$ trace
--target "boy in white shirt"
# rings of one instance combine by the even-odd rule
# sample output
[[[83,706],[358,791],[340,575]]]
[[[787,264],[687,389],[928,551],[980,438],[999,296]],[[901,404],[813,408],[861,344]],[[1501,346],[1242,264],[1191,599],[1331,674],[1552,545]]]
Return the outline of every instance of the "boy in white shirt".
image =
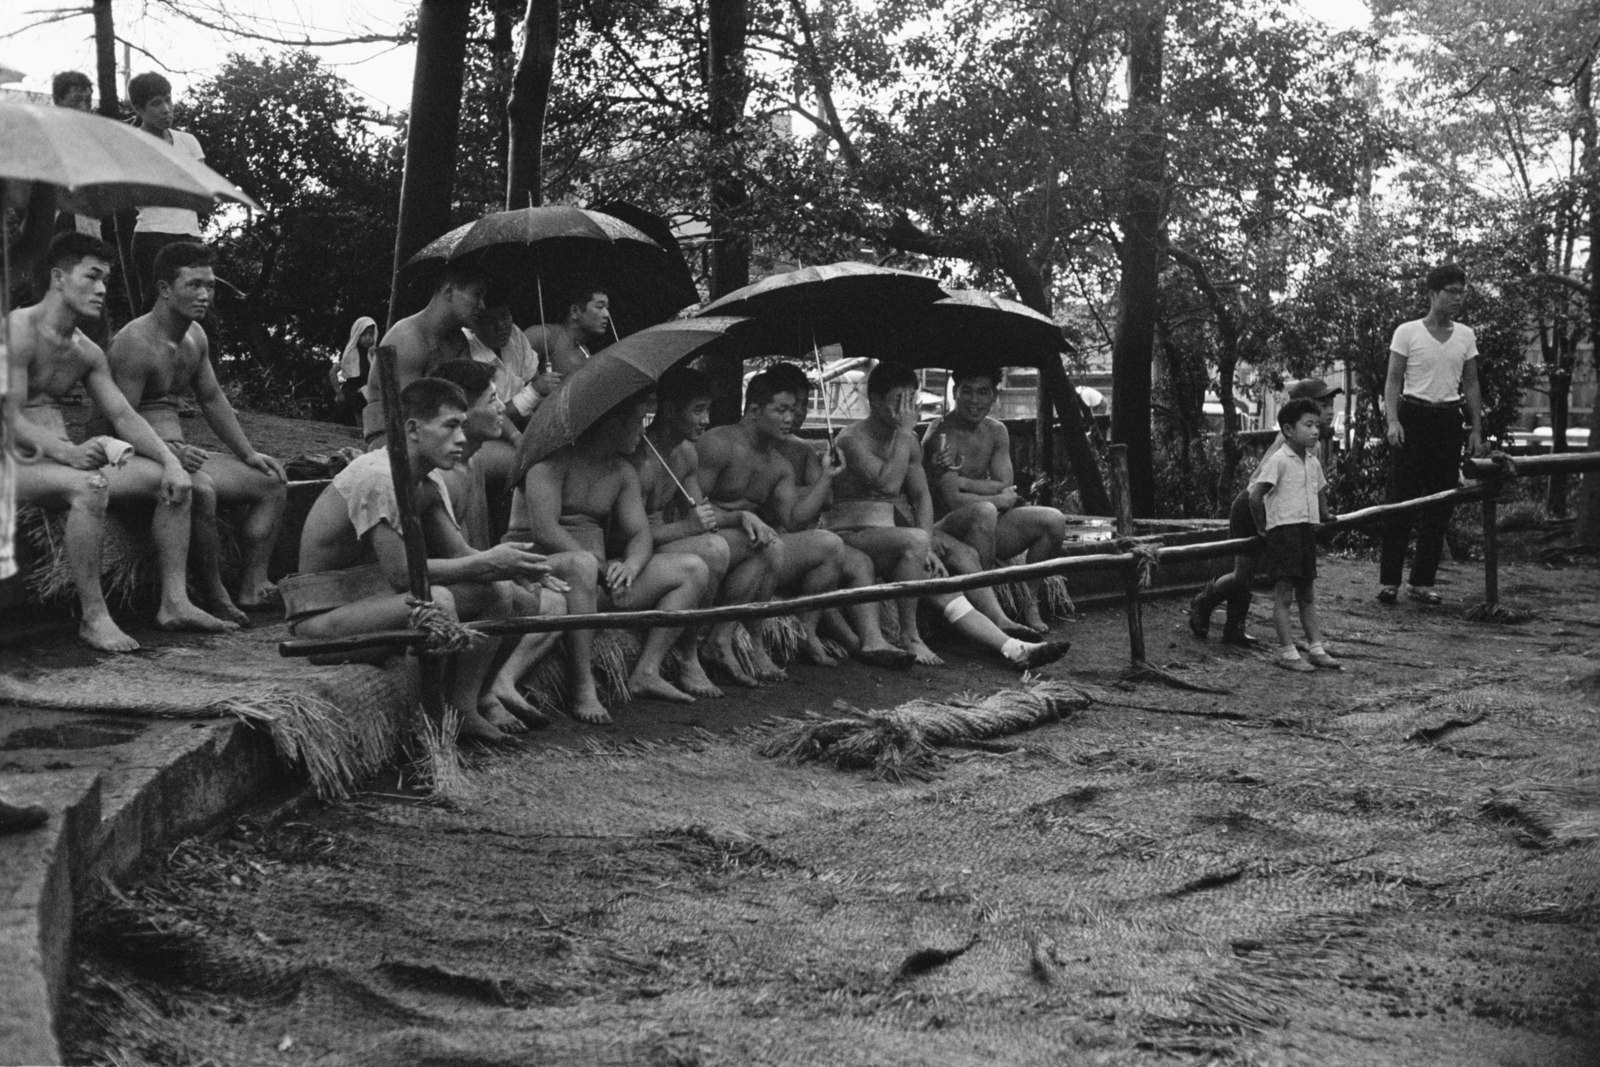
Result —
[[[1342,663],[1326,652],[1314,597],[1316,567],[1315,526],[1332,519],[1327,503],[1325,476],[1315,453],[1321,425],[1320,406],[1312,399],[1293,399],[1283,406],[1278,417],[1285,444],[1265,460],[1250,484],[1250,505],[1257,529],[1267,538],[1258,566],[1274,583],[1274,621],[1279,647],[1273,663],[1282,669],[1309,673],[1318,667],[1333,670],[1342,669]],[[1302,660],[1290,636],[1290,605],[1298,601],[1301,623],[1309,645],[1308,656]]]
[[[139,292],[137,314],[150,310],[156,295],[154,264],[156,256],[163,247],[176,241],[201,241],[199,214],[189,209],[147,206],[139,208],[133,236],[132,251]],[[132,78],[128,84],[128,95],[142,129],[172,146],[181,154],[202,163],[206,157],[197,139],[187,132],[173,127],[173,96],[171,83],[161,73],[145,72]]]

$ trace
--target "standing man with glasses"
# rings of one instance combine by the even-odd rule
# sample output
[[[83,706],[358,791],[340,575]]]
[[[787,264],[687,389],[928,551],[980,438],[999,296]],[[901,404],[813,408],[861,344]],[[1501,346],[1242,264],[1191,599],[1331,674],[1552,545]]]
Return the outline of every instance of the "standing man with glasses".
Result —
[[[1388,501],[1398,502],[1452,489],[1458,485],[1463,440],[1462,401],[1470,427],[1465,439],[1473,455],[1484,454],[1476,340],[1472,329],[1454,320],[1466,292],[1466,274],[1458,264],[1444,264],[1431,269],[1426,280],[1431,305],[1426,317],[1400,325],[1391,342],[1384,397],[1388,444],[1397,451],[1390,472]],[[1418,537],[1406,596],[1421,603],[1437,605],[1443,600],[1433,588],[1451,512],[1448,507],[1429,511],[1416,520]],[[1379,601],[1390,605],[1398,600],[1406,550],[1411,537],[1411,520],[1392,520],[1385,529],[1381,549]]]

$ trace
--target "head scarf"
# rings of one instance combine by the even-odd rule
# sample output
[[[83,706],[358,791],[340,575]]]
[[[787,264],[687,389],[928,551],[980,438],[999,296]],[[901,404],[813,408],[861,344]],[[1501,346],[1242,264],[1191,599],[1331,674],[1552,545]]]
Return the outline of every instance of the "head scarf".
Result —
[[[368,328],[376,329],[376,321],[370,317],[364,316],[355,320],[340,362],[340,380],[350,380],[360,376],[360,362],[359,339]]]

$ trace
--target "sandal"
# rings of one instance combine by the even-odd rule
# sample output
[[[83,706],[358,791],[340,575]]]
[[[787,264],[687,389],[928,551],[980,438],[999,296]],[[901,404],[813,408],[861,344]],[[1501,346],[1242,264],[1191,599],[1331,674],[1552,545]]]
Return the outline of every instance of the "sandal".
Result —
[[[1387,604],[1393,604],[1397,602],[1399,590],[1397,586],[1382,586],[1377,595],[1377,600],[1382,603]]]
[[[1439,605],[1443,603],[1443,597],[1430,587],[1407,586],[1407,599],[1429,605]]]

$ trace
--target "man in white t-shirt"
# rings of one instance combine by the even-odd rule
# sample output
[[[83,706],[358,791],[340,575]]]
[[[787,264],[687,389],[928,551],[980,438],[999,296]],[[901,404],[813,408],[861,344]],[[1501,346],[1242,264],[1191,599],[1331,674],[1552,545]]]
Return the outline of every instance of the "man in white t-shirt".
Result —
[[[1474,456],[1484,454],[1476,340],[1472,329],[1454,320],[1466,291],[1466,275],[1460,265],[1444,264],[1431,269],[1426,280],[1431,306],[1426,317],[1401,324],[1391,342],[1384,397],[1388,443],[1396,452],[1390,471],[1388,500],[1394,503],[1448,490],[1458,486],[1463,436],[1462,406],[1464,400],[1470,428],[1465,440]],[[1449,507],[1428,511],[1417,520],[1416,546],[1407,597],[1429,605],[1443,600],[1433,588],[1450,516]],[[1380,602],[1393,603],[1397,600],[1412,522],[1403,519],[1391,522],[1384,531],[1380,561]]]
[[[198,215],[193,210],[165,207],[140,207],[134,231],[132,246],[140,313],[149,309],[155,297],[153,270],[155,257],[164,246],[176,241],[200,241],[201,232]],[[142,129],[172,145],[179,153],[203,163],[205,156],[199,143],[190,133],[173,128],[172,86],[165,77],[155,72],[146,72],[131,79],[128,85],[128,95]]]

